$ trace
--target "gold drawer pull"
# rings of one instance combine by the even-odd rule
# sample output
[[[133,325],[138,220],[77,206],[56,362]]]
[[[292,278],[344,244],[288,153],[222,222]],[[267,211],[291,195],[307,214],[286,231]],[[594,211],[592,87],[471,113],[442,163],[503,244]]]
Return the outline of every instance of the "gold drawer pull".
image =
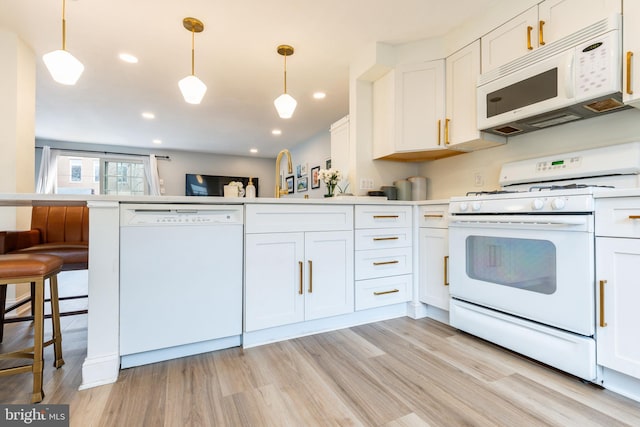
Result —
[[[601,280],[599,283],[600,287],[599,292],[600,299],[599,316],[600,314],[599,325],[601,327],[606,327],[607,325],[606,321],[605,320],[605,306],[604,308],[605,300],[605,291],[604,287],[607,282],[606,280]]]
[[[640,219],[640,215],[629,215],[628,218],[629,219],[631,220]]]
[[[312,260],[308,260],[309,276],[309,285],[308,292],[311,293],[313,292],[313,269]]]
[[[392,289],[394,290],[385,291],[373,292],[373,294],[377,296],[382,295],[394,293],[396,293],[400,291],[397,289]]]
[[[303,262],[301,261],[299,261],[299,294],[302,295],[303,293]]]
[[[442,145],[441,144],[441,120],[438,120],[437,124],[438,128],[438,146]]]
[[[533,47],[531,43],[531,33],[533,29],[533,27],[531,26],[527,26],[527,49],[529,50],[533,50]]]
[[[399,218],[399,215],[374,215],[373,218],[376,219],[394,219]]]
[[[426,214],[425,213],[424,218],[444,218],[444,215],[442,214]]]
[[[633,53],[632,51],[628,51],[626,55],[626,70],[627,76],[626,89],[626,93],[630,95],[634,94],[633,93],[632,86],[632,63]]]
[[[394,260],[392,261],[374,262],[373,263],[374,266],[387,265],[393,264],[397,264],[400,262],[396,260]]]
[[[449,274],[448,273],[449,256],[447,255],[448,256],[444,256],[444,286],[449,286],[448,277]]]
[[[444,138],[444,143],[445,145],[449,145],[450,143],[449,135],[450,131],[450,124],[451,120],[447,118],[448,119],[445,119]]]
[[[546,44],[544,40],[544,34],[543,29],[545,22],[546,21],[540,20],[539,23],[539,44],[540,46],[544,46]]]
[[[372,239],[375,241],[382,241],[397,240],[400,238],[396,236],[397,237],[376,237]]]

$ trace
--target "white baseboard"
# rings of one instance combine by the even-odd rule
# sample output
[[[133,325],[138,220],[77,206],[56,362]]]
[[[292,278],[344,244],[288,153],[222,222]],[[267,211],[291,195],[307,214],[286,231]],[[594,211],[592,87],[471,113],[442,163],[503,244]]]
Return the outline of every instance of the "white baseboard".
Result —
[[[118,378],[120,363],[120,358],[117,353],[112,355],[96,358],[86,358],[82,366],[82,383],[78,390],[82,390],[116,382]]]

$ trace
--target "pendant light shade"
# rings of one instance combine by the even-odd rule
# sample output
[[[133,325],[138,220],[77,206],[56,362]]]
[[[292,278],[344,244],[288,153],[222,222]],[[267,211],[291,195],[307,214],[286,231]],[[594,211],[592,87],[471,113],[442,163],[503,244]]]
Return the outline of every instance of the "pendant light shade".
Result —
[[[297,101],[291,96],[287,92],[286,60],[287,56],[293,55],[294,51],[293,47],[286,45],[280,45],[277,49],[278,54],[284,56],[284,93],[274,100],[274,104],[280,118],[287,119],[291,118],[297,106]]]
[[[180,80],[178,84],[184,98],[187,103],[194,104],[200,104],[207,90],[207,86],[197,77],[195,75],[195,58],[194,39],[195,33],[201,33],[204,29],[204,25],[199,19],[187,17],[183,21],[183,26],[192,33],[192,47],[191,70],[191,75],[188,76]]]
[[[66,5],[65,0],[63,0],[62,9],[62,49],[50,52],[42,56],[43,60],[53,79],[57,82],[66,85],[73,85],[77,82],[83,71],[84,67],[82,63],[66,50],[66,18],[65,20]]]

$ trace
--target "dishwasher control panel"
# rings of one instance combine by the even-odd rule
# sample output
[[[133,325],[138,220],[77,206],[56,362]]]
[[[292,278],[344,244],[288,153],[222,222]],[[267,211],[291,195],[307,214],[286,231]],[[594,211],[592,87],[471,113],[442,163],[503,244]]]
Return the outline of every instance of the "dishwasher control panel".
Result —
[[[201,206],[151,205],[121,206],[121,226],[154,226],[175,225],[173,226],[228,224],[243,224],[243,206],[211,205]]]

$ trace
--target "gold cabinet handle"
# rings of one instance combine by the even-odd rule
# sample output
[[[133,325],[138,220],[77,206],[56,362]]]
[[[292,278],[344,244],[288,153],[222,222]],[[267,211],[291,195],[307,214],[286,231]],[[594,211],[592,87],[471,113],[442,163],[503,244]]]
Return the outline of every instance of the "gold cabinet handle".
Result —
[[[444,256],[444,286],[449,286],[448,277],[448,270],[449,256],[447,255],[448,256]]]
[[[302,295],[303,293],[303,262],[301,261],[299,261],[299,294]]]
[[[527,49],[529,50],[533,50],[533,47],[531,43],[531,33],[533,29],[533,27],[531,26],[527,26]]]
[[[399,215],[374,215],[373,218],[376,219],[394,219],[399,218]]]
[[[398,264],[399,262],[398,260],[394,260],[392,261],[387,261],[377,262],[373,262],[374,267],[375,266],[386,265],[394,264]]]
[[[309,276],[309,285],[308,292],[311,293],[313,292],[313,267],[312,260],[308,260]]]
[[[373,238],[373,241],[384,241],[397,240],[400,238],[396,236],[393,237],[377,237]]]
[[[394,290],[384,291],[373,292],[373,294],[377,296],[382,295],[394,293],[396,293],[400,291],[397,289],[392,289]]]
[[[629,215],[628,218],[629,219],[631,220],[640,219],[640,215]]]
[[[438,146],[442,145],[441,144],[441,120],[438,120],[437,124],[438,130]]]
[[[599,314],[600,319],[599,320],[599,326],[602,327],[606,327],[607,325],[606,321],[605,320],[605,310],[604,306],[605,302],[605,284],[608,282],[605,280],[600,280],[599,285],[600,285],[599,290],[600,301]]]
[[[450,122],[451,120],[447,118],[446,120],[445,118],[444,140],[445,145],[449,145],[450,143],[449,132],[450,134]]]
[[[634,94],[633,93],[632,86],[632,73],[631,75],[632,69],[632,64],[633,52],[629,51],[628,51],[626,55],[626,72],[627,76],[626,87],[626,93],[630,95]]]
[[[545,45],[543,31],[543,27],[545,23],[545,21],[541,20],[539,22],[539,45],[541,46]]]
[[[444,215],[442,214],[426,214],[425,213],[424,218],[444,218]]]

